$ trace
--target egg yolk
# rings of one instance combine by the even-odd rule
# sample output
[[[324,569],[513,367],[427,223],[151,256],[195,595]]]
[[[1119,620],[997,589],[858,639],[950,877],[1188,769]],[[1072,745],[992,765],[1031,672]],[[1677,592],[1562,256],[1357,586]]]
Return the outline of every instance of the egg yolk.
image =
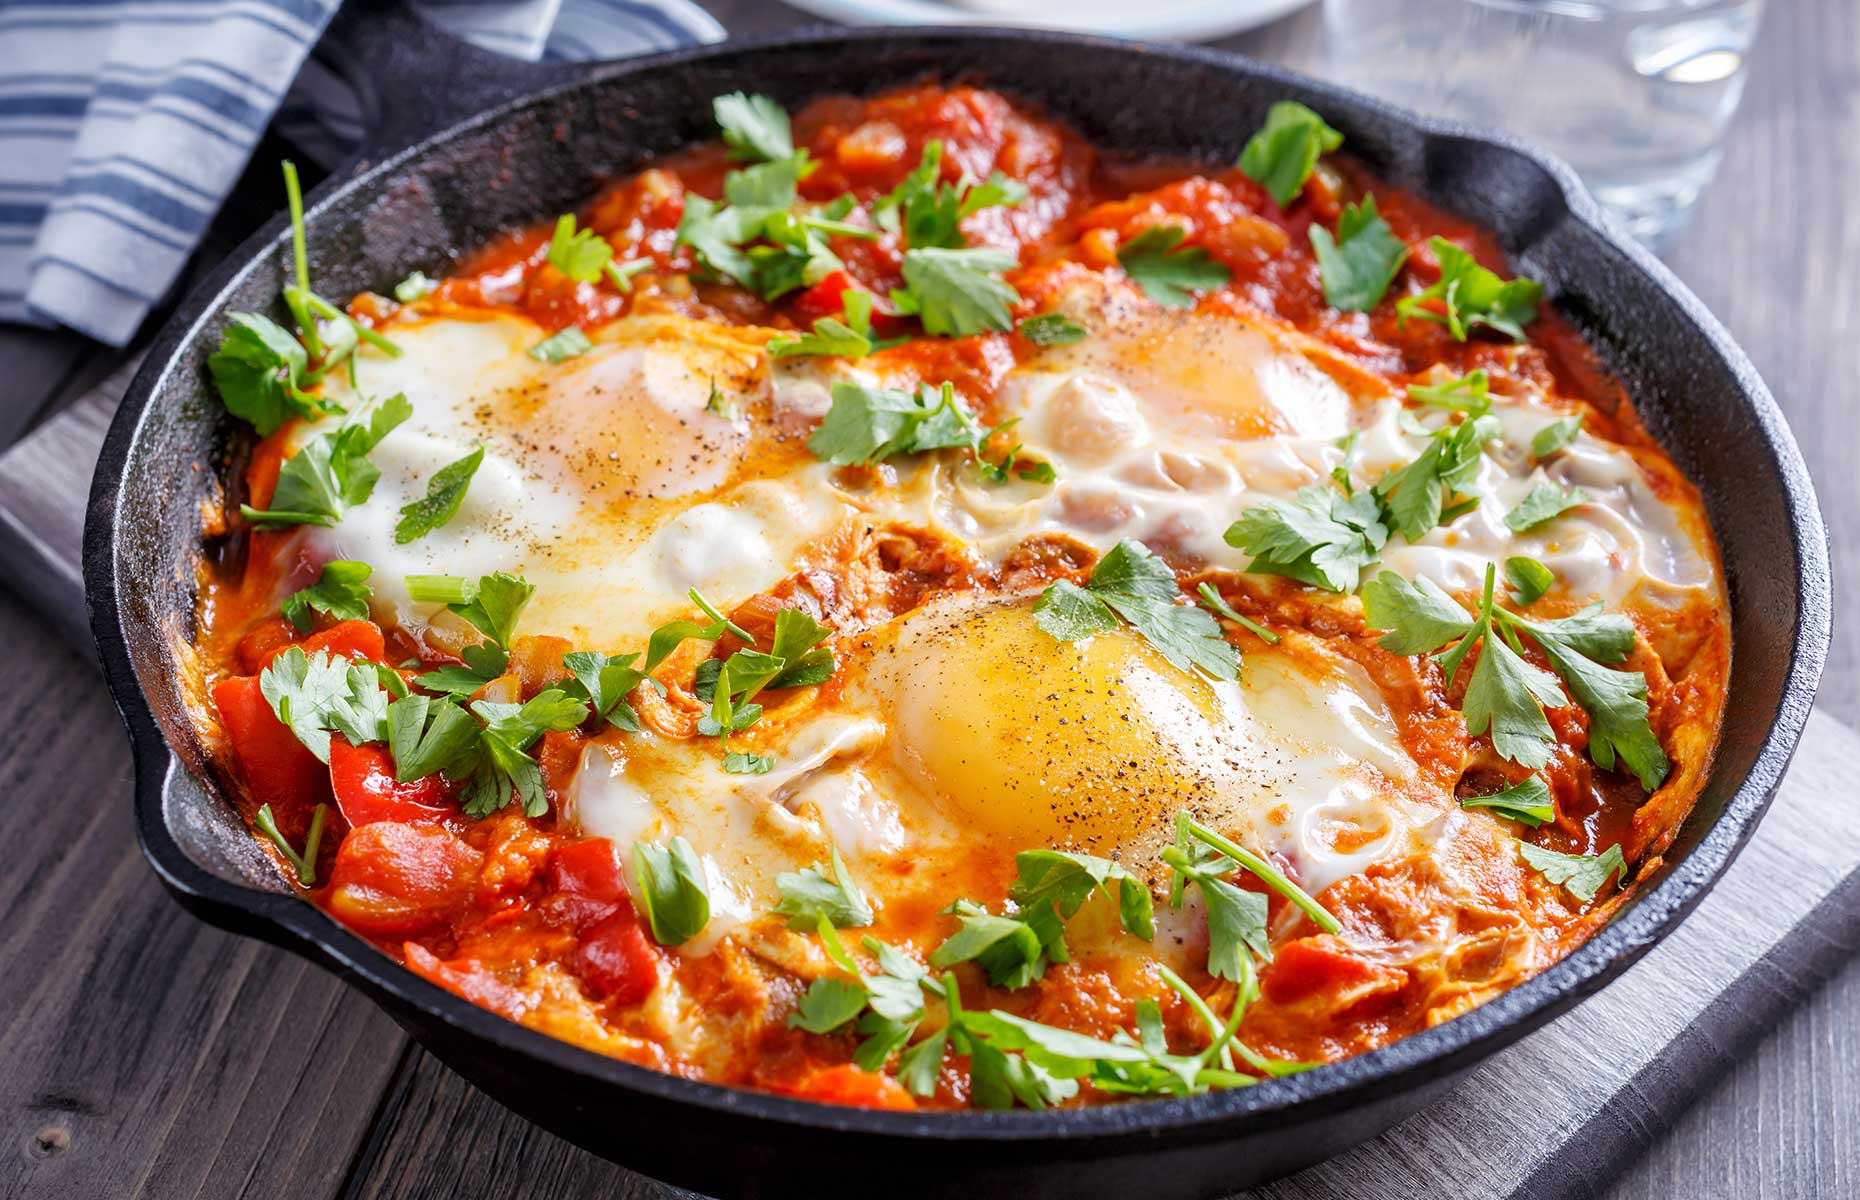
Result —
[[[1002,850],[1049,847],[1106,855],[1123,852],[1149,857],[1166,840],[1176,812],[1210,803],[1222,763],[1233,755],[1238,690],[1177,668],[1132,633],[1120,628],[1076,642],[1062,642],[1038,628],[1025,602],[964,611],[947,619],[913,624],[899,637],[892,696],[903,764],[938,801],[948,819],[968,832],[1006,844]]]

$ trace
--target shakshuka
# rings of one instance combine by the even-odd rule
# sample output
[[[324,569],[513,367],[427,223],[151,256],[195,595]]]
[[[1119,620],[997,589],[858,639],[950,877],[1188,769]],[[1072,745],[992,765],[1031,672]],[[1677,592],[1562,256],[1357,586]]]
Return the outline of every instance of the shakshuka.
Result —
[[[1730,666],[1726,591],[1702,504],[1587,347],[1483,231],[1369,176],[1319,112],[1277,103],[1232,164],[1119,158],[1001,93],[933,83],[867,98],[825,97],[792,115],[762,95],[715,99],[720,136],[463,257],[442,279],[417,274],[337,304],[317,294],[301,250],[275,311],[234,315],[208,367],[218,396],[257,432],[232,470],[202,570],[196,711],[227,788],[301,895],[426,979],[508,1019],[597,1052],[694,1079],[887,1109],[1045,1107],[1239,1087],[1365,1051],[1462,1014],[1552,963],[1597,928],[1656,864],[1708,771]]]

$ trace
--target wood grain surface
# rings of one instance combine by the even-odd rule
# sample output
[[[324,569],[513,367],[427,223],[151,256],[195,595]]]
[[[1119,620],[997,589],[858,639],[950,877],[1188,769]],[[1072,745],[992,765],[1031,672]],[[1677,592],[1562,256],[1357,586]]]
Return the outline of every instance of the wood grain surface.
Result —
[[[263,1197],[277,1200],[616,1197],[663,1194],[504,1111],[412,1046],[386,1018],[334,979],[277,950],[207,929],[168,901],[137,853],[127,812],[129,762],[107,697],[88,665],[13,598],[0,594],[0,638],[12,648],[0,708],[10,747],[0,754],[0,913],[0,1103],[10,1141],[0,1149],[0,1200]],[[1797,0],[1770,5],[1721,177],[1667,258],[1749,350],[1790,416],[1816,477],[1835,549],[1837,595],[1860,589],[1860,211],[1848,200],[1860,184],[1860,7],[1848,0]],[[1677,1121],[1646,1159],[1622,1179],[1597,1181],[1593,1194],[1629,1198],[1833,1196],[1860,1177],[1860,964],[1851,964],[1783,1021]],[[18,433],[54,398],[107,373],[112,361],[82,345],[0,332],[0,444]],[[1224,45],[1291,65],[1309,61],[1318,43],[1313,11]],[[1839,631],[1821,706],[1847,722],[1860,724],[1860,645]],[[707,5],[735,32],[784,28],[809,19],[769,0],[708,0]]]

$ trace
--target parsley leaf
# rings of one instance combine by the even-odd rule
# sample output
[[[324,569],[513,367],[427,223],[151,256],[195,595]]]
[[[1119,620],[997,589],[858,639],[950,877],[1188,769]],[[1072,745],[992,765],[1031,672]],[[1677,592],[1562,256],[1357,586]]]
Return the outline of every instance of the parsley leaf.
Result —
[[[474,762],[480,734],[478,722],[449,696],[433,697],[412,693],[390,702],[387,711],[387,739],[395,764],[397,781],[410,782],[450,768],[463,775]]]
[[[1615,670],[1601,664],[1624,660],[1633,646],[1633,630],[1626,618],[1616,614],[1603,615],[1598,604],[1574,616],[1555,621],[1531,622],[1516,617],[1511,620],[1536,640],[1566,684],[1572,697],[1590,717],[1588,754],[1601,768],[1613,770],[1619,760],[1649,793],[1657,789],[1670,772],[1670,762],[1650,726],[1646,677],[1642,672]]]
[[[1435,430],[1423,452],[1412,463],[1386,472],[1373,491],[1384,507],[1387,523],[1411,543],[1417,542],[1437,525],[1447,523],[1477,506],[1478,496],[1467,491],[1478,472],[1484,445],[1502,432],[1497,417],[1483,416]]]
[[[873,907],[853,878],[835,847],[830,852],[830,866],[814,865],[799,872],[780,874],[776,880],[780,899],[774,911],[789,918],[788,929],[799,931],[814,930],[823,919],[836,928],[853,928],[871,925],[874,918]]]
[[[610,657],[602,652],[578,651],[564,654],[562,661],[590,703],[594,712],[609,724],[622,731],[635,732],[640,728],[638,713],[625,699],[646,679],[645,672],[634,667],[638,654]]]
[[[967,336],[989,330],[1007,332],[1013,327],[1009,307],[1020,299],[1017,291],[1000,277],[1000,273],[1019,265],[1016,257],[995,249],[926,247],[907,249],[901,271],[914,308],[928,334],[943,336]]]
[[[1177,249],[1187,236],[1179,225],[1152,225],[1119,247],[1117,255],[1120,266],[1151,300],[1169,307],[1189,307],[1194,304],[1194,292],[1214,289],[1226,284],[1232,275],[1227,267],[1211,259],[1207,251],[1201,248]]]
[[[365,563],[335,559],[324,566],[317,582],[292,594],[282,602],[281,613],[301,632],[309,632],[312,626],[312,610],[324,613],[340,620],[363,620],[369,616],[368,601],[372,593],[366,584],[372,569]]]
[[[1057,640],[1070,641],[1108,630],[1116,624],[1113,613],[1129,624],[1170,662],[1182,670],[1196,669],[1216,681],[1239,678],[1239,652],[1222,636],[1219,625],[1203,608],[1175,602],[1183,597],[1172,570],[1138,541],[1126,539],[1109,550],[1094,567],[1084,589],[1063,580],[1047,587],[1031,609],[1039,627]]]
[[[1555,575],[1544,564],[1526,556],[1513,556],[1506,559],[1504,567],[1505,578],[1512,585],[1511,600],[1520,607],[1527,607],[1548,592],[1555,585]]]
[[[960,928],[936,948],[930,960],[932,966],[943,967],[971,960],[975,960],[995,986],[1019,989],[1042,977],[1047,962],[1044,944],[1035,928],[1016,917],[993,914],[967,900],[960,900],[944,911],[959,918]]]
[[[1440,279],[1422,292],[1397,300],[1398,321],[1416,317],[1446,325],[1455,340],[1466,341],[1470,327],[1484,326],[1520,342],[1526,340],[1522,326],[1535,319],[1543,290],[1539,283],[1522,277],[1507,281],[1478,263],[1472,254],[1449,240],[1436,236],[1428,242],[1441,266]],[[1443,312],[1426,307],[1427,301],[1438,301]]]
[[[1394,235],[1389,225],[1378,214],[1374,195],[1365,195],[1359,206],[1345,206],[1339,214],[1336,235],[1314,222],[1307,233],[1318,262],[1326,300],[1335,309],[1367,313],[1380,301],[1409,254],[1406,244]]]
[[[1526,496],[1505,518],[1505,523],[1513,532],[1522,533],[1543,524],[1570,509],[1588,502],[1588,494],[1581,488],[1568,488],[1558,482],[1546,479],[1538,482]]]
[[[737,158],[766,161],[790,158],[795,155],[789,116],[778,102],[764,95],[737,92],[716,97],[712,101],[713,114],[726,144]]]
[[[1225,542],[1254,556],[1246,569],[1253,573],[1279,575],[1334,592],[1355,591],[1362,569],[1375,561],[1389,536],[1375,494],[1364,492],[1352,497],[1320,485],[1300,489],[1292,501],[1269,500],[1245,512],[1225,533]]]
[[[772,769],[776,761],[772,756],[743,752],[730,752],[723,755],[722,768],[726,773],[755,775],[766,774]]]
[[[478,445],[469,454],[437,471],[429,481],[426,495],[402,507],[395,532],[396,544],[408,544],[445,525],[456,515],[473,477],[484,458],[484,448]]]
[[[1489,379],[1485,369],[1473,369],[1464,376],[1436,385],[1410,384],[1406,393],[1413,399],[1439,408],[1465,413],[1471,417],[1483,416],[1490,411],[1491,401],[1488,394]]]
[[[1417,576],[1413,583],[1393,571],[1383,571],[1363,586],[1361,598],[1369,628],[1387,630],[1378,644],[1401,656],[1427,654],[1465,634],[1475,624],[1475,618],[1426,576]]]
[[[1180,908],[1185,884],[1193,882],[1201,886],[1211,916],[1210,973],[1242,982],[1251,975],[1250,964],[1242,961],[1237,949],[1244,943],[1263,962],[1271,957],[1267,939],[1265,898],[1225,884],[1216,877],[1242,868],[1305,913],[1326,933],[1339,933],[1342,927],[1335,917],[1314,898],[1264,858],[1244,848],[1183,812],[1177,815],[1175,844],[1164,851],[1163,858],[1172,868],[1170,907]],[[1257,902],[1242,897],[1257,896]]]
[[[869,999],[869,994],[863,984],[823,975],[813,980],[787,1019],[787,1026],[818,1034],[827,1034],[851,1022],[865,1010]]]
[[[1019,333],[1031,343],[1042,347],[1074,344],[1084,339],[1089,331],[1063,313],[1054,311],[1023,319],[1018,326]]]
[[[499,647],[508,647],[520,614],[535,592],[535,587],[520,577],[501,571],[480,578],[468,600],[447,606],[482,632]]]
[[[590,229],[578,230],[574,214],[566,213],[559,217],[546,254],[546,261],[571,280],[587,283],[596,281],[613,258],[613,248],[605,239]]]
[[[547,689],[521,705],[480,700],[471,703],[471,710],[485,723],[480,736],[481,755],[466,793],[463,808],[467,816],[485,816],[517,800],[527,816],[536,817],[548,812],[547,797],[540,768],[526,750],[547,731],[565,732],[577,728],[589,715],[586,703],[558,688]]]
[[[385,739],[387,708],[390,700],[374,664],[335,656],[322,649],[308,656],[301,646],[291,646],[272,660],[259,674],[259,689],[277,717],[321,762],[328,763],[331,733],[340,733],[355,745]]]
[[[1297,102],[1281,101],[1271,105],[1264,125],[1247,143],[1237,164],[1242,171],[1261,185],[1282,209],[1298,197],[1321,155],[1334,151],[1342,144],[1342,134],[1327,124],[1316,112]]]
[[[646,842],[636,842],[633,849],[633,872],[639,898],[655,940],[666,946],[681,945],[702,931],[709,921],[710,907],[704,869],[690,843],[682,837],[673,837],[667,846]]]
[[[305,350],[292,334],[266,317],[255,313],[232,313],[217,351],[208,358],[207,366],[227,410],[253,425],[260,435],[270,434],[292,416],[314,419],[326,412],[323,400],[304,391],[307,360]]]
[[[1547,785],[1540,776],[1533,775],[1522,781],[1490,795],[1461,797],[1460,804],[1463,809],[1487,808],[1532,827],[1537,827],[1555,818],[1554,802]]]
[[[1525,862],[1554,884],[1561,884],[1574,896],[1585,903],[1592,902],[1599,891],[1617,871],[1625,878],[1626,866],[1622,848],[1618,843],[1599,855],[1576,855],[1558,852],[1520,841],[1517,847]]]
[[[953,387],[946,383],[934,391],[926,384],[914,394],[863,385],[849,380],[836,380],[831,389],[831,407],[806,444],[816,457],[836,465],[872,464],[895,455],[966,446],[979,454],[988,434],[955,399]]]
[[[366,456],[387,434],[411,415],[411,406],[403,394],[396,394],[379,403],[366,423],[352,422],[331,433],[321,434],[307,442],[281,467],[268,510],[260,510],[242,504],[241,515],[262,529],[294,524],[334,525],[348,508],[364,503],[371,494],[381,472]]]
[[[1542,460],[1549,457],[1573,444],[1583,425],[1583,415],[1578,414],[1556,420],[1544,426],[1534,435],[1531,445],[1531,457]]]
[[[592,342],[578,326],[570,326],[528,348],[527,355],[540,362],[559,363],[574,358],[592,349]]]

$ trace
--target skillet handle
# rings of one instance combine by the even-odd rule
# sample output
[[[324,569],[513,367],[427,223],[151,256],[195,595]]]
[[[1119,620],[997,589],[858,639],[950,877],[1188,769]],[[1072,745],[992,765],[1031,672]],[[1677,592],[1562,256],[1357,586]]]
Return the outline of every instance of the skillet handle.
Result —
[[[362,105],[362,121],[367,132],[358,162],[378,161],[460,121],[537,90],[578,79],[597,63],[532,63],[482,50],[424,20],[403,0],[351,0],[337,9],[314,55],[353,87]]]

